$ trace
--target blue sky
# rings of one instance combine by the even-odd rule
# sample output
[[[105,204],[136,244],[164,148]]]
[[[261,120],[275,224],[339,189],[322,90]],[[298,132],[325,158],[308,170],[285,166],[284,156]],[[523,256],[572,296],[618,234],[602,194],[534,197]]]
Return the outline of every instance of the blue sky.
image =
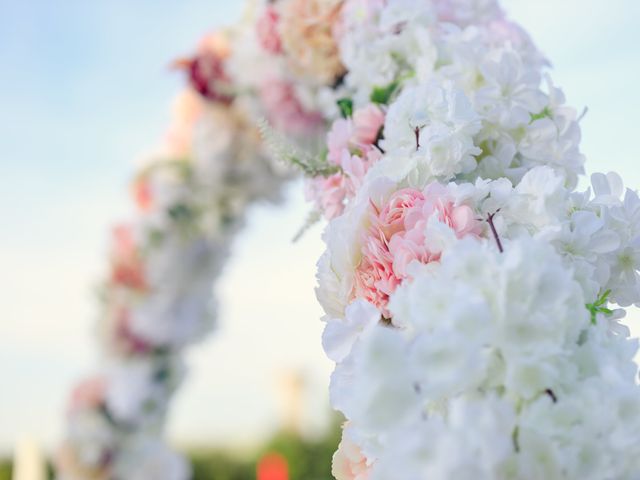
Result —
[[[152,148],[168,123],[170,102],[182,83],[180,76],[167,70],[168,61],[191,50],[203,33],[239,17],[242,1],[196,0],[11,1],[0,0],[0,217],[2,221],[0,243],[0,365],[0,453],[9,451],[17,436],[28,432],[49,447],[60,433],[65,396],[74,379],[90,370],[95,354],[92,349],[94,306],[92,291],[103,264],[108,225],[127,213],[126,185],[137,157]],[[170,436],[179,444],[246,442],[271,430],[280,418],[276,380],[290,368],[304,373],[309,383],[308,425],[323,424],[326,380],[331,367],[321,354],[319,312],[312,292],[315,261],[322,249],[317,228],[295,246],[288,242],[307,212],[297,183],[288,190],[285,206],[259,206],[251,211],[247,229],[234,244],[234,255],[219,286],[222,308],[219,331],[188,356],[194,372],[178,399],[169,427]],[[554,64],[553,80],[563,87],[571,105],[590,108],[582,124],[589,171],[619,170],[632,188],[640,186],[637,114],[640,110],[640,28],[640,3],[636,0],[503,0],[503,5],[530,33]],[[254,301],[243,301],[248,291]]]

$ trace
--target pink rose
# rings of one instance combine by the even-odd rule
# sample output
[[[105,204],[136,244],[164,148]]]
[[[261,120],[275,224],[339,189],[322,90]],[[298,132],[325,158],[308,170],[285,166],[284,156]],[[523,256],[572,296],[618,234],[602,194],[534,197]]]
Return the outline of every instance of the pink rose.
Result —
[[[278,30],[278,25],[280,17],[274,6],[268,5],[265,10],[256,23],[256,32],[261,46],[268,52],[272,54],[278,54],[282,52],[282,46],[280,34]]]

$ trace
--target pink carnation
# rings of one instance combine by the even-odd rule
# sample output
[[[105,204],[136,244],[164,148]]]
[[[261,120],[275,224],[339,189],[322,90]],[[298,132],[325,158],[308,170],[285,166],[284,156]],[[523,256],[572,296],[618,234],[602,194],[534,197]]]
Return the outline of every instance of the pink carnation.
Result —
[[[274,7],[269,5],[265,9],[265,10],[256,23],[256,30],[259,42],[266,51],[273,54],[278,54],[282,52],[282,45],[281,38],[278,27],[280,16]]]
[[[433,218],[450,228],[458,239],[467,235],[480,235],[481,227],[471,208],[466,205],[455,205],[445,186],[434,182],[422,191],[410,188],[404,189],[394,192],[381,210],[372,203],[371,208],[371,225],[366,233],[362,243],[362,258],[356,270],[353,297],[364,298],[378,307],[386,317],[390,319],[390,313],[387,308],[389,298],[403,279],[409,277],[408,266],[415,261],[425,264],[439,260],[442,252],[438,242],[433,242],[427,235],[427,225],[429,220]]]

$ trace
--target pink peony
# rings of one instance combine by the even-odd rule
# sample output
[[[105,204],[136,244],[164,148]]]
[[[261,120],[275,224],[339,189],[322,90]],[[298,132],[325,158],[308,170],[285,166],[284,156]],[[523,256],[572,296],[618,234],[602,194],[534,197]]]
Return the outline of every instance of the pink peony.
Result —
[[[282,52],[282,44],[278,26],[280,17],[274,6],[268,5],[256,23],[256,31],[258,39],[262,47],[268,52],[272,54],[278,54]]]
[[[318,112],[307,110],[301,103],[296,94],[293,84],[287,81],[278,79],[271,79],[266,81],[261,85],[260,92],[260,96],[270,122],[279,130],[295,135],[303,135],[308,134],[316,130],[323,123],[323,116]]]
[[[450,228],[458,239],[468,235],[479,235],[481,231],[480,222],[475,218],[473,210],[468,205],[455,205],[445,186],[433,182],[422,191],[410,187],[394,192],[381,210],[372,203],[370,211],[371,225],[366,233],[362,243],[362,259],[356,269],[353,296],[366,299],[380,309],[385,317],[390,318],[390,313],[387,308],[389,297],[403,280],[409,277],[408,268],[415,261],[425,264],[439,260],[442,253],[440,243],[432,241],[427,235],[427,226],[430,219],[435,219]]]
[[[370,467],[367,463],[367,460],[360,449],[348,436],[348,431],[345,430],[337,451],[334,454],[332,462],[332,474],[336,480],[368,480]]]

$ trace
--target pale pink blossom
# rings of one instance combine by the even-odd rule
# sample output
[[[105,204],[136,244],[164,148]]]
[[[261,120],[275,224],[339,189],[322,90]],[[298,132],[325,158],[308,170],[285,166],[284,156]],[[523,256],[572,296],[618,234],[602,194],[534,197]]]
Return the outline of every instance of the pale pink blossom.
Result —
[[[355,111],[352,118],[338,119],[334,121],[327,135],[327,160],[330,164],[339,166],[341,171],[328,182],[324,179],[320,180],[314,179],[310,181],[312,185],[308,190],[308,198],[315,201],[316,205],[323,213],[326,218],[331,219],[341,214],[347,200],[354,197],[370,167],[381,159],[382,153],[375,144],[376,140],[384,122],[384,112],[374,104]],[[336,176],[342,176],[343,180],[339,182]],[[327,205],[334,207],[329,210],[325,209]],[[335,208],[338,200],[341,208]]]
[[[334,454],[332,462],[332,474],[336,480],[368,480],[370,472],[370,467],[359,446],[354,443],[349,437],[348,432],[348,424],[346,424],[343,432],[343,436],[337,450]]]
[[[318,112],[307,110],[301,103],[296,94],[293,84],[288,81],[279,79],[269,79],[262,83],[260,90],[260,96],[269,121],[277,129],[293,135],[303,135],[308,134],[316,130],[323,123],[323,116]]]
[[[326,177],[316,177],[309,180],[306,185],[306,198],[311,201],[314,201],[319,210],[324,214],[327,219],[332,219],[342,214],[344,210],[347,191],[346,179],[340,172]]]
[[[354,197],[357,191],[362,185],[365,175],[371,166],[376,163],[381,159],[382,155],[380,151],[376,149],[372,149],[365,154],[365,156],[353,155],[346,150],[344,150],[340,161],[340,165],[343,173],[347,180],[347,197],[350,198]]]
[[[278,29],[280,17],[277,11],[272,5],[268,5],[256,23],[256,31],[258,39],[262,47],[268,52],[274,54],[278,54],[282,52],[282,46],[281,37]]]
[[[327,140],[328,154],[327,158],[329,162],[336,165],[340,165],[340,161],[345,150],[349,151],[351,139],[352,139],[354,130],[352,121],[349,119],[343,119],[341,118],[334,121],[327,135]]]
[[[328,177],[318,177],[308,180],[306,190],[307,200],[315,202],[317,208],[329,220],[342,214],[349,198],[353,198],[360,187],[369,168],[381,158],[381,153],[377,150],[371,150],[363,157],[351,154],[348,149],[343,149],[338,164],[342,170]]]
[[[363,108],[355,110],[352,118],[342,119],[335,120],[330,129],[327,135],[328,161],[334,164],[339,165],[345,149],[351,152],[358,151],[362,156],[366,156],[368,152],[375,149],[379,151],[375,145],[379,133],[384,123],[385,117],[385,113],[377,106],[373,105],[369,105]]]
[[[383,125],[385,120],[385,114],[378,106],[371,104],[363,108],[354,110],[353,119],[354,128],[353,137],[353,142],[360,146],[370,146],[374,144]]]

